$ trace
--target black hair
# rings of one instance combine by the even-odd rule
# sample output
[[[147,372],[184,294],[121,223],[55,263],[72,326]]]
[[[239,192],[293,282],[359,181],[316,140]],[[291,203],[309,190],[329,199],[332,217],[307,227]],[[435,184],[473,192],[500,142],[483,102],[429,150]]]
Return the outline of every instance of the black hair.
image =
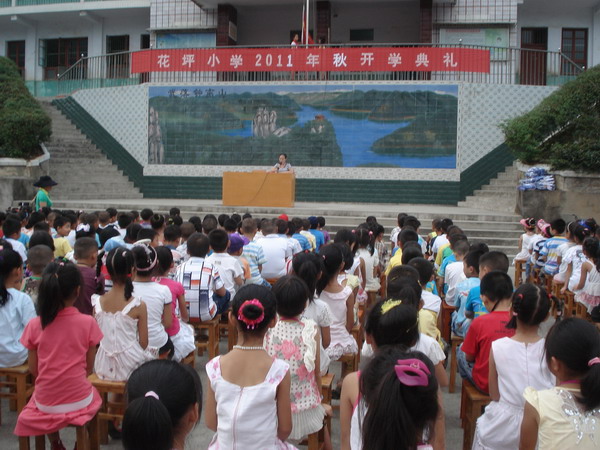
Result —
[[[36,246],[40,245],[44,245],[49,247],[53,252],[55,249],[54,241],[48,232],[44,231],[34,231],[30,238],[29,243],[29,250]]]
[[[313,301],[319,275],[323,270],[323,257],[311,252],[307,253],[302,252],[295,255],[292,261],[292,267],[293,273],[304,281],[309,291],[309,302]]]
[[[37,231],[42,231],[48,234],[50,234],[50,225],[46,222],[38,222],[32,228],[34,232]]]
[[[28,254],[27,265],[30,269],[33,274],[38,274],[42,273],[44,269],[54,258],[54,254],[52,249],[45,245],[37,245],[34,247],[29,249]]]
[[[240,214],[236,213],[233,213],[230,218],[235,221],[237,227],[241,223],[242,219],[242,215],[241,217]]]
[[[415,281],[419,282],[419,274],[417,270],[413,267],[409,265],[399,265],[392,268],[389,273],[387,277],[387,283],[388,283],[398,278],[403,277],[412,277]]]
[[[324,217],[323,216],[319,216],[318,215],[317,220],[319,227],[324,227],[326,225],[326,221]]]
[[[442,231],[445,233],[447,233],[448,229],[453,225],[453,221],[452,220],[448,218],[443,218],[440,225]]]
[[[217,228],[218,224],[217,220],[215,216],[211,214],[207,215],[206,215],[202,221],[201,228],[202,226],[202,231],[207,235],[213,230]]]
[[[299,316],[304,310],[310,297],[310,292],[305,282],[300,278],[294,275],[287,275],[280,278],[273,286],[272,291],[276,299],[276,311],[279,316],[290,318]]]
[[[440,229],[441,227],[441,223],[442,219],[438,218],[434,218],[433,220],[432,218],[432,227],[436,230]]]
[[[74,251],[74,256],[75,260],[90,257],[92,253],[98,251],[98,247],[97,243],[94,238],[88,237],[83,237],[75,240]]]
[[[517,319],[526,325],[536,326],[543,322],[547,317],[551,306],[551,302],[545,290],[535,284],[529,283],[524,283],[516,289],[512,297],[512,307],[513,315],[506,326],[509,329],[517,329]]]
[[[125,289],[124,296],[126,302],[131,298],[133,291],[133,284],[131,278],[131,274],[135,264],[134,257],[132,251],[121,247],[110,250],[106,259],[106,267],[113,283],[125,284]]]
[[[579,400],[585,407],[587,412],[600,406],[600,363],[589,365],[592,359],[600,357],[600,336],[596,327],[585,320],[571,317],[557,322],[551,329],[546,338],[545,347],[548,366],[550,366],[552,357],[562,362],[573,375],[582,377],[580,381],[581,396]]]
[[[124,229],[125,229],[133,222],[133,218],[130,214],[126,213],[123,212],[118,215],[117,221],[119,228]]]
[[[402,249],[402,254],[401,261],[402,265],[405,265],[415,258],[420,258],[423,256],[421,247],[416,242],[415,245],[410,245],[414,241],[411,241],[409,245],[408,243],[405,248]]]
[[[343,270],[346,271],[352,268],[352,267],[354,263],[354,255],[351,250],[347,243],[340,243],[336,245],[339,245],[343,255],[343,259],[345,264]]]
[[[410,348],[417,344],[419,339],[418,310],[411,304],[405,304],[403,298],[392,298],[394,299],[381,300],[372,306],[367,316],[365,324],[365,332],[371,336],[378,348],[388,345],[403,345]]]
[[[202,220],[197,216],[193,216],[189,218],[188,222],[192,224],[197,232],[202,232]]]
[[[115,217],[119,214],[118,213],[117,209],[113,208],[114,207],[110,207],[106,209],[106,211],[109,215],[110,218]]]
[[[438,392],[438,385],[433,364],[423,353],[402,348],[391,347],[381,350],[360,375],[360,389],[367,407],[362,428],[362,447],[366,449],[391,450],[402,449],[416,449],[421,437],[425,432],[429,432],[430,439],[433,431],[433,425],[439,413]],[[428,373],[426,386],[412,386],[402,383],[396,374],[395,367],[398,361],[419,359],[426,366]]]
[[[248,218],[252,218],[252,214],[247,212],[248,213],[243,214],[242,219],[243,220]]]
[[[508,256],[504,253],[499,251],[491,251],[482,255],[479,259],[479,269],[485,267],[492,271],[500,271],[506,273],[508,272],[509,264]]]
[[[113,226],[106,226],[99,234],[100,246],[103,247],[108,240],[113,237],[120,236],[120,234],[118,230]]]
[[[137,241],[137,236],[142,227],[140,224],[136,223],[131,223],[128,227],[127,225],[126,231],[125,240],[129,242],[129,243],[133,243]]]
[[[453,234],[449,233],[447,238],[449,242],[451,249],[455,250],[454,249],[454,247],[457,243],[462,242],[467,242],[468,245],[468,239],[466,235],[465,236],[462,232],[460,233],[455,233]]]
[[[204,258],[208,254],[210,245],[209,240],[207,236],[199,232],[195,232],[188,238],[187,243],[187,250],[190,256],[195,257],[200,257]]]
[[[218,217],[218,225],[222,227],[223,227],[226,220],[230,218],[231,217],[227,214],[220,214]]]
[[[140,215],[141,219],[146,222],[147,222],[151,219],[154,214],[154,213],[151,209],[147,208],[145,208],[141,210]]]
[[[356,238],[355,231],[346,228],[342,228],[336,232],[333,242],[336,243],[345,243],[350,247],[353,257],[355,254],[357,249],[356,242]]]
[[[600,272],[600,241],[595,237],[588,237],[583,241],[582,248],[586,256],[592,259],[596,268],[596,270]]]
[[[164,226],[165,222],[165,217],[161,214],[154,214],[151,218],[150,220],[151,226],[153,230],[158,230],[160,229]]]
[[[80,272],[74,263],[62,261],[58,262],[51,262],[44,270],[38,292],[38,310],[41,321],[42,328],[48,326],[56,317],[59,311],[63,309],[66,301],[72,298],[82,283]]]
[[[154,271],[156,267],[157,263],[157,257],[156,250],[152,247],[148,245],[144,244],[138,244],[133,246],[131,250],[133,254],[135,263],[135,267],[137,271],[140,275],[145,276],[151,275]]]
[[[488,273],[482,278],[480,286],[480,292],[482,296],[486,296],[494,305],[491,312],[493,312],[500,301],[504,299],[510,299],[513,293],[513,282],[509,275],[502,271],[496,270]]]
[[[454,253],[458,255],[466,255],[469,251],[470,246],[467,240],[457,240],[452,247]]]
[[[448,228],[447,235],[449,242],[452,236],[461,235],[465,237],[466,239],[466,237],[462,229],[459,227],[455,225],[453,225]]]
[[[26,226],[27,229],[31,229],[35,224],[42,222],[44,222],[46,219],[45,215],[42,212],[38,211],[34,211],[36,212],[32,212],[28,219],[28,222]]]
[[[563,219],[559,218],[554,220],[550,223],[550,227],[554,230],[559,234],[561,234],[565,232],[566,227],[566,223]]]
[[[277,231],[277,234],[281,234],[282,235],[286,233],[287,229],[287,221],[286,221],[282,219],[274,219],[273,222]]]
[[[374,252],[374,247],[373,243],[375,237],[373,231],[363,227],[359,227],[356,231],[355,236],[356,234],[356,241],[359,248],[367,248],[372,256]]]
[[[404,219],[409,215],[405,213],[399,213],[397,216],[397,222],[399,227],[402,228],[404,224]]]
[[[160,246],[155,249],[157,254],[158,262],[158,267],[162,275],[163,274],[169,271],[173,262],[173,255],[171,250],[167,247],[163,246]]]
[[[7,218],[2,225],[2,230],[5,237],[8,238],[16,233],[19,233],[21,229],[21,225],[19,221],[15,219],[9,218]]]
[[[241,287],[234,297],[231,303],[232,313],[238,324],[242,333],[262,335],[276,315],[276,299],[272,290],[264,286],[256,285],[246,285]],[[264,317],[260,322],[248,325],[243,319],[252,320],[257,320],[264,312]],[[252,304],[243,304],[247,301],[257,299],[263,307]],[[238,318],[242,316],[242,321]]]
[[[482,242],[475,242],[477,243],[472,243],[469,248],[469,252],[474,251],[482,252],[480,253],[482,254],[490,252],[489,247],[486,243]]]
[[[193,407],[197,406],[200,412],[202,405],[202,386],[197,372],[189,366],[171,360],[151,360],[145,363],[132,372],[127,382],[126,393],[128,405],[123,418],[123,427],[122,434],[123,446],[125,450],[172,450],[175,431],[184,415]]]
[[[223,225],[223,228],[228,232],[232,233],[236,231],[238,227],[238,222],[231,218],[227,218],[229,219],[226,219]]]
[[[180,226],[181,236],[185,241],[193,234],[196,230],[193,224],[189,222],[185,222]]]
[[[581,244],[582,244],[586,237],[590,236],[590,229],[583,226],[575,223],[576,222],[572,222],[571,224],[576,224],[572,226],[570,231],[571,235],[576,243]]]
[[[229,241],[229,237],[226,231],[222,229],[214,229],[209,233],[208,237],[210,246],[214,252],[218,253],[222,253],[227,249],[227,245]]]
[[[151,228],[145,228],[141,227],[138,232],[137,235],[136,240],[138,241],[147,239],[151,241],[152,242],[158,235],[158,233],[155,229]]]
[[[83,225],[88,225],[89,229],[88,231],[81,229],[76,232],[76,239],[79,239],[83,237],[95,237],[96,231],[94,224],[98,219],[97,215],[90,213],[84,213],[80,215],[80,223]]]
[[[165,229],[163,233],[164,239],[168,242],[172,242],[178,240],[182,235],[180,226],[176,225],[170,225],[165,228]]]
[[[377,218],[374,216],[367,216],[365,222],[370,225],[372,224],[376,224],[377,222]]]
[[[374,230],[374,234],[376,238],[380,235],[382,235],[385,233],[385,229],[382,225],[377,223],[378,224],[374,224],[373,228]]]
[[[23,266],[23,261],[19,253],[9,248],[3,248],[0,252],[0,306],[3,306],[7,303],[9,294],[7,289],[12,286],[6,286],[6,279],[14,269],[17,269]]]
[[[415,231],[419,229],[421,226],[421,222],[414,216],[407,216],[404,218],[403,225],[402,229],[403,228],[407,226],[412,227]]]
[[[484,253],[485,252],[474,250],[470,250],[464,258],[463,260],[464,264],[468,267],[472,267],[475,269],[476,273],[479,273],[479,262],[481,257]]]
[[[433,263],[423,258],[412,258],[408,264],[413,267],[418,271],[419,275],[419,280],[422,286],[426,285],[430,281],[434,271]]]
[[[323,261],[323,269],[321,278],[317,282],[317,294],[320,295],[321,293],[332,279],[338,275],[342,263],[344,262],[343,257],[343,253],[339,244],[333,244],[320,247],[319,255]]]
[[[167,226],[168,225],[175,225],[180,226],[183,224],[183,220],[181,216],[177,215],[175,216],[168,216],[166,219]]]
[[[403,246],[408,242],[418,242],[419,237],[417,232],[413,229],[404,227],[404,229],[399,233],[398,238],[398,242],[399,240],[402,246]]]
[[[250,217],[248,218],[244,218],[242,221],[241,227],[241,231],[246,234],[250,234],[251,233],[256,232],[257,228],[256,221]]]
[[[293,236],[296,232],[296,228],[295,224],[291,221],[287,221],[287,235],[289,236]]]
[[[420,306],[422,291],[422,287],[417,279],[410,275],[406,276],[402,276],[394,278],[387,283],[387,293],[388,299],[402,300],[404,305],[405,304],[412,306],[418,310]]]
[[[179,216],[181,212],[180,213],[180,209],[176,207],[172,207],[171,209],[170,207],[169,214],[171,216]]]
[[[138,219],[140,217],[140,213],[136,210],[131,210],[129,213],[134,221]]]

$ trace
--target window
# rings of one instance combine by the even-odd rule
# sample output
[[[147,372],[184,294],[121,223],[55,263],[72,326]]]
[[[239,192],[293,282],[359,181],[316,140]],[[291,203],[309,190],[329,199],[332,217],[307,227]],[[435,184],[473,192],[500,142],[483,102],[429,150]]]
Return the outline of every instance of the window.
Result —
[[[350,42],[365,42],[374,40],[374,29],[350,29]]]
[[[71,38],[69,39],[50,39],[40,41],[40,63],[45,69],[45,79],[55,79],[60,74],[64,72],[81,58],[87,55],[88,38]]]
[[[6,56],[16,64],[22,77],[24,77],[25,69],[25,41],[7,41],[7,49]]]
[[[127,78],[129,75],[129,50],[129,35],[120,35],[118,36],[107,36],[107,42],[106,46],[108,55],[106,60],[107,66],[107,78]]]
[[[582,67],[587,67],[588,39],[588,29],[576,29],[564,28],[562,31],[562,41],[561,50],[563,54],[573,62]],[[563,74],[567,74],[573,72],[572,64],[568,61],[563,61]]]

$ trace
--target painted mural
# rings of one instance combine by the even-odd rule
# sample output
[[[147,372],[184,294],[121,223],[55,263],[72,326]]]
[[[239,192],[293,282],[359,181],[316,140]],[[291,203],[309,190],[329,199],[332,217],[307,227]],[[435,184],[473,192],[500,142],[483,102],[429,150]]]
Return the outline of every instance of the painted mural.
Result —
[[[376,85],[325,84],[321,85],[173,86],[149,86],[149,163],[155,164],[272,166],[280,153],[286,153],[293,166],[411,168],[439,168],[452,169],[456,167],[457,122],[458,108],[458,85]]]

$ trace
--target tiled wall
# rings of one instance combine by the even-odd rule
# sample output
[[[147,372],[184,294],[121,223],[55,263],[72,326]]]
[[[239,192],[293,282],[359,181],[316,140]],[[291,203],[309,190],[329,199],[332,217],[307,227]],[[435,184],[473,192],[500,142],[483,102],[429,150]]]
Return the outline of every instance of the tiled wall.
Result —
[[[169,30],[180,29],[184,30],[201,29],[216,29],[217,25],[217,11],[209,9],[202,9],[190,0],[151,0],[150,23],[151,30]]]

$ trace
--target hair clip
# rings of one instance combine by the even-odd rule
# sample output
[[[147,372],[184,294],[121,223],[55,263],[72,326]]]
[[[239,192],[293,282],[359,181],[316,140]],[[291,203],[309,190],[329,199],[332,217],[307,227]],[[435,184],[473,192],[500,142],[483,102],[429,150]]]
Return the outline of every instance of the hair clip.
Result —
[[[394,368],[399,381],[406,386],[418,386],[423,387],[428,386],[429,382],[430,370],[424,362],[418,359],[407,359],[403,360],[398,360]]]
[[[388,299],[388,300],[384,302],[381,306],[381,314],[384,315],[392,309],[397,306],[402,304],[402,300],[400,300]]]
[[[90,225],[88,224],[83,224],[81,223],[77,226],[76,231],[80,231],[89,232],[90,230]]]
[[[594,357],[596,358],[592,358],[588,363],[588,366],[591,367],[597,364],[600,364],[600,358],[598,357]]]
[[[159,396],[153,391],[148,391],[147,393],[146,391],[145,397],[152,397],[156,399],[156,400],[160,400]]]
[[[264,307],[260,301],[256,298],[251,300],[247,300],[243,302],[239,309],[238,316],[238,320],[244,322],[248,329],[254,330],[256,325],[260,324],[263,320],[265,316],[264,311]],[[254,319],[250,319],[246,317],[243,313],[244,307],[248,305],[252,305],[257,306],[261,310],[261,314],[258,318]]]
[[[355,231],[357,230],[353,229],[350,231],[354,234],[357,232]]]
[[[373,232],[371,231],[369,231],[369,236],[372,236],[373,234]]]

